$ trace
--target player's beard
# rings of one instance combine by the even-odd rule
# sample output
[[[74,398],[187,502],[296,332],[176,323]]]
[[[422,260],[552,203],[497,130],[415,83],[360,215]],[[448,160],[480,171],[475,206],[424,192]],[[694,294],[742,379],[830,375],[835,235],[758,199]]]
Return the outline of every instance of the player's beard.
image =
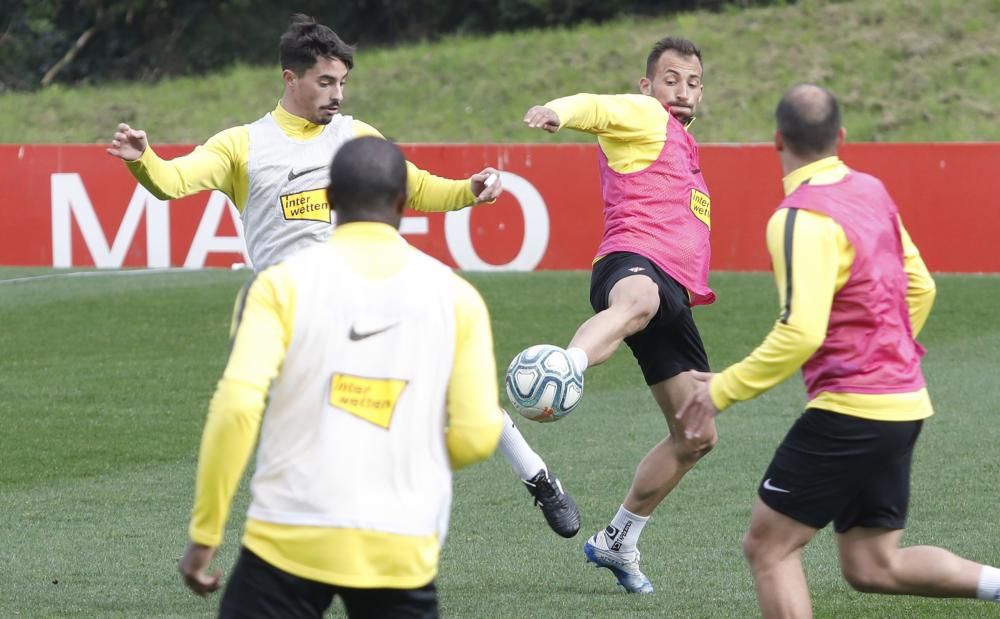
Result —
[[[694,110],[690,108],[686,107],[670,106],[671,114],[679,121],[683,124],[688,122],[694,116]]]
[[[313,121],[316,125],[326,125],[330,123],[334,117],[340,113],[341,104],[341,100],[337,100],[332,103],[321,107],[320,112]],[[323,112],[333,109],[333,114],[329,115]]]

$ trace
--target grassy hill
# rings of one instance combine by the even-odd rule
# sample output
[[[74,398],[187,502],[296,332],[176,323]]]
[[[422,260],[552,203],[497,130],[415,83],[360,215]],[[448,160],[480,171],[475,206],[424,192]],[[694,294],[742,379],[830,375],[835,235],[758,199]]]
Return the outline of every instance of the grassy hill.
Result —
[[[574,92],[633,92],[644,68],[644,59],[653,41],[667,34],[687,36],[703,47],[706,92],[696,132],[702,142],[749,142],[769,140],[772,130],[772,109],[782,90],[805,79],[826,85],[841,97],[851,141],[1000,141],[1000,38],[1000,0],[894,0],[839,2],[804,0],[792,6],[619,20],[603,25],[477,37],[461,37],[389,49],[361,49],[349,85],[345,111],[374,125],[389,137],[406,142],[482,142],[587,141],[589,137],[569,132],[553,136],[525,130],[519,120],[528,106]],[[89,143],[105,141],[119,120],[147,129],[154,143],[200,142],[218,130],[253,120],[272,108],[282,91],[277,67],[239,67],[201,78],[171,79],[155,85],[130,83],[78,88],[55,87],[36,94],[10,94],[0,97],[0,141],[8,143]]]

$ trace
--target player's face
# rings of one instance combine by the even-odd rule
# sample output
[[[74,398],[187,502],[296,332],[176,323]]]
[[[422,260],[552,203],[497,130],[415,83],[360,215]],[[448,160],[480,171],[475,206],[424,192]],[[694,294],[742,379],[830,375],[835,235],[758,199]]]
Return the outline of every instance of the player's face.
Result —
[[[666,50],[661,56],[657,64],[654,76],[650,78],[643,77],[640,81],[640,88],[643,93],[654,97],[664,105],[669,106],[671,114],[680,121],[684,122],[693,117],[703,94],[702,73],[702,66],[696,55],[684,56],[673,50]]]
[[[330,123],[334,116],[339,113],[344,96],[344,89],[349,70],[340,59],[319,57],[315,65],[300,75],[285,69],[284,76],[288,97],[287,103],[296,108],[287,110],[314,123],[322,125]]]

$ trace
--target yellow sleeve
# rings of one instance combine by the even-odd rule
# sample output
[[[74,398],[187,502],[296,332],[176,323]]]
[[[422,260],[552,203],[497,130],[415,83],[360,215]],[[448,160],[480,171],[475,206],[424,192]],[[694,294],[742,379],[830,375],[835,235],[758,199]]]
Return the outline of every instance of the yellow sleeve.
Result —
[[[578,94],[549,101],[545,106],[556,112],[560,120],[560,126],[620,141],[635,143],[645,142],[663,144],[668,117],[666,109],[653,97],[635,94],[611,95]]]
[[[474,204],[476,196],[472,191],[470,182],[466,179],[448,179],[434,175],[419,168],[407,160],[407,207],[417,211],[430,212],[444,212],[458,210]],[[355,137],[373,136],[384,139],[384,137],[378,130],[364,122],[354,119]]]
[[[448,426],[446,430],[447,446],[453,470],[459,469],[490,457],[498,444],[503,422],[499,406],[492,336],[488,312],[480,295],[473,287],[456,275],[458,286],[456,302],[456,346],[454,362],[448,389]]]
[[[237,300],[234,334],[229,360],[209,406],[209,411],[201,442],[197,471],[194,505],[189,530],[190,540],[210,547],[220,544],[233,497],[254,447],[265,407],[267,393],[282,364],[291,337],[294,312],[294,293],[283,269],[280,265],[267,270],[251,281]]]
[[[160,200],[168,200],[189,196],[204,190],[219,190],[226,194],[242,213],[248,193],[248,163],[249,133],[245,125],[222,131],[186,155],[169,160],[160,159],[151,146],[147,146],[140,159],[125,163],[138,182]]]
[[[772,267],[779,295],[781,314],[764,341],[746,358],[728,368],[711,381],[710,392],[713,402],[721,411],[735,402],[751,399],[777,385],[799,369],[822,344],[826,335],[834,294],[846,280],[854,256],[843,229],[831,217],[801,209],[779,209],[769,220],[767,228],[767,244],[772,260]]]
[[[918,249],[914,243],[900,220],[899,224],[902,242],[904,261],[904,269],[907,275],[908,283],[906,299],[914,338],[916,338],[928,319],[936,296],[936,285],[923,260]]]

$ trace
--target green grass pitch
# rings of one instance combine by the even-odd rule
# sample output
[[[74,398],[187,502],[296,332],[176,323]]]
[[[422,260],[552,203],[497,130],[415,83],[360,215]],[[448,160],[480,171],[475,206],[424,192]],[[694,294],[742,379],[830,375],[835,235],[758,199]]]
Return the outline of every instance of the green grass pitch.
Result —
[[[197,449],[207,403],[225,362],[231,302],[247,276],[245,272],[213,271],[23,279],[50,271],[0,268],[0,291],[0,617],[213,617],[219,598],[197,599],[184,588],[174,566],[185,545]],[[580,547],[586,535],[603,526],[619,505],[637,462],[666,428],[627,349],[588,373],[584,400],[573,414],[556,424],[518,424],[581,505],[584,531],[569,541],[552,534],[501,456],[456,475],[452,523],[438,581],[444,617],[751,617],[757,614],[753,586],[739,547],[757,481],[778,441],[801,409],[805,398],[797,376],[756,401],[739,406],[719,419],[721,442],[655,513],[642,536],[643,568],[659,591],[655,596],[629,596],[617,590],[611,573],[585,565]],[[1000,521],[998,514],[1000,355],[1000,278],[993,276],[938,276],[938,300],[922,339],[929,350],[924,366],[937,413],[927,424],[916,454],[908,544],[935,543],[985,563],[1000,564]],[[589,316],[586,273],[468,274],[491,307],[499,368],[521,349],[535,343],[566,344],[579,322]],[[839,575],[832,537],[824,530],[803,556],[817,617],[999,617],[998,607],[979,602],[864,595],[852,592]],[[713,274],[719,303],[695,311],[714,367],[720,369],[750,351],[765,335],[779,310],[769,274]],[[247,497],[243,484],[218,563],[227,572],[232,566]]]

